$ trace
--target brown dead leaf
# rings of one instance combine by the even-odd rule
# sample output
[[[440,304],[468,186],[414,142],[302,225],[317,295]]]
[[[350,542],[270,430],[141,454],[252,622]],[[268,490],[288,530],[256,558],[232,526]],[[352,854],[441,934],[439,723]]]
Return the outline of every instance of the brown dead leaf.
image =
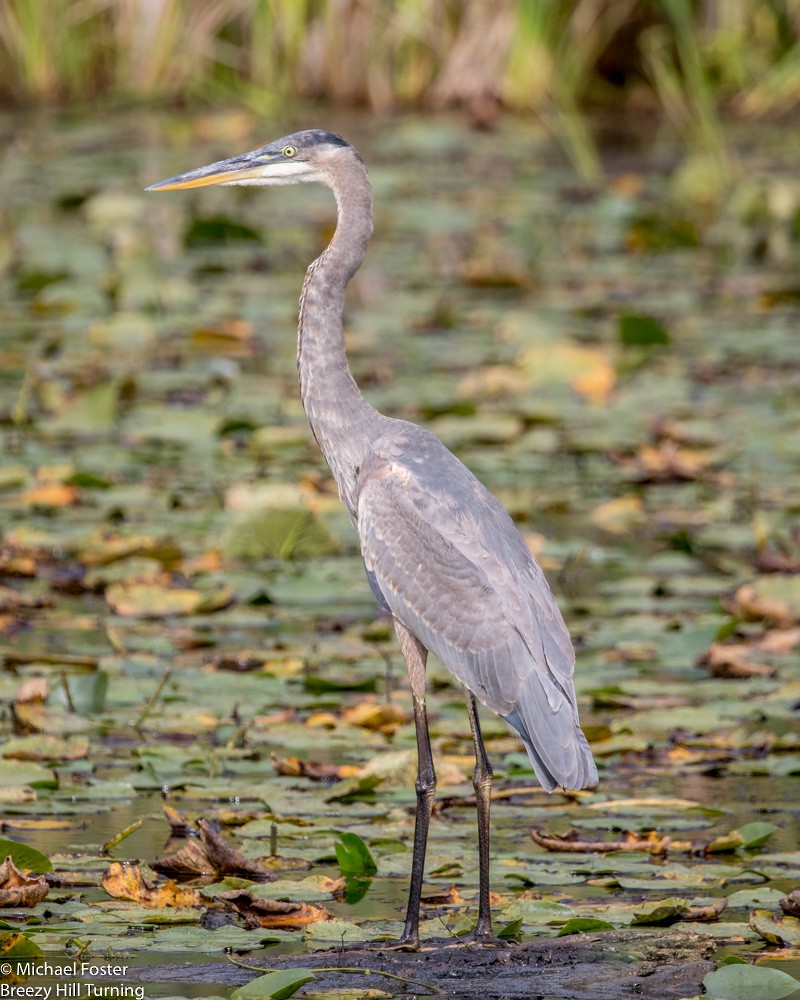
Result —
[[[10,857],[6,857],[0,867],[0,907],[27,906],[32,906],[41,901],[47,896],[49,886],[43,875],[29,876],[20,871]]]
[[[770,629],[761,636],[755,644],[756,648],[761,652],[773,654],[781,654],[789,652],[800,643],[800,626],[782,629]]]
[[[729,610],[734,614],[746,620],[764,621],[781,629],[786,629],[797,624],[798,618],[797,609],[795,605],[782,597],[760,592],[758,584],[763,581],[778,582],[784,579],[797,579],[790,577],[783,577],[776,575],[740,586],[729,603]]]
[[[246,889],[237,889],[218,894],[217,899],[232,906],[247,919],[251,925],[274,929],[294,930],[303,928],[311,923],[331,919],[331,914],[323,908],[304,902],[290,902],[262,898],[254,895]]]
[[[297,757],[280,757],[272,752],[271,757],[274,770],[280,775],[298,777],[304,777],[320,781],[326,780],[331,781],[354,777],[360,774],[360,768],[352,765],[335,765],[327,763],[307,761]]]
[[[451,887],[445,892],[436,893],[423,897],[421,901],[423,905],[458,905],[466,902],[455,885],[451,885]]]
[[[38,595],[30,595],[4,586],[0,586],[0,612],[5,613],[10,613],[24,608],[35,609],[52,606],[53,603],[52,599]]]
[[[779,904],[784,914],[800,918],[800,888],[794,890],[779,900]]]
[[[766,664],[754,662],[748,658],[747,654],[752,648],[746,644],[727,644],[715,641],[696,661],[697,665],[707,667],[711,675],[718,678],[743,679],[754,677],[773,677],[777,675],[778,671],[776,667]]]
[[[191,336],[191,342],[194,347],[230,356],[241,357],[249,356],[253,350],[253,325],[248,321],[231,317],[223,319],[215,325],[193,330]]]
[[[132,901],[146,907],[189,907],[205,905],[205,901],[196,890],[177,886],[173,881],[169,880],[162,886],[158,886],[145,877],[139,866],[112,862],[102,877],[102,885],[106,892],[113,897]]]
[[[205,819],[198,819],[197,824],[200,831],[200,842],[195,838],[189,840],[186,845],[174,853],[152,862],[151,867],[160,872],[181,875],[238,875],[261,881],[273,881],[277,876],[262,864],[246,857],[232,845]]]
[[[721,897],[712,903],[704,906],[691,906],[686,910],[680,914],[679,919],[683,921],[692,921],[709,922],[718,920],[722,912],[726,909],[728,902],[727,897]]]
[[[613,460],[619,465],[627,469],[634,481],[641,483],[660,484],[712,479],[718,482],[720,474],[710,473],[710,466],[719,460],[715,451],[708,449],[688,449],[669,439],[653,444],[639,446],[634,456],[612,456]],[[726,482],[731,478],[728,474]]]

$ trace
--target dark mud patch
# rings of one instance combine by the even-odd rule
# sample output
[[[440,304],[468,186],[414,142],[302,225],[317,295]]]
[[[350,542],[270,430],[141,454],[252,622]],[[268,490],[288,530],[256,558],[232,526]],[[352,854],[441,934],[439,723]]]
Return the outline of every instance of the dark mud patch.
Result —
[[[343,967],[380,970],[433,987],[443,995],[468,1000],[629,1000],[634,997],[656,1000],[675,1000],[700,993],[702,979],[714,967],[709,957],[714,947],[714,940],[693,934],[621,931],[531,942],[521,945],[476,946],[442,942],[428,943],[416,954],[368,949],[333,950],[304,956],[276,957],[263,965],[266,969]],[[240,985],[252,979],[254,974],[233,965],[224,968],[216,964],[191,967],[168,966],[140,971],[149,982],[216,983],[222,986]],[[407,986],[389,978],[344,972],[319,972],[308,990],[378,988],[400,999],[437,995],[418,986]]]

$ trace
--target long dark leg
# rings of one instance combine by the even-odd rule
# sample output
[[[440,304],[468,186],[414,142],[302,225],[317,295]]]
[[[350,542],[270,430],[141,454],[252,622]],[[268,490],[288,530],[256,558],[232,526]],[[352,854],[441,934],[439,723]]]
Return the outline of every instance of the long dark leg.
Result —
[[[478,920],[475,934],[477,939],[487,939],[492,937],[492,927],[489,895],[490,891],[490,869],[489,858],[490,836],[490,810],[493,770],[484,746],[475,698],[470,691],[466,691],[468,712],[476,760],[473,776],[473,785],[476,796],[478,823],[479,861],[479,899]]]
[[[436,786],[436,779],[430,743],[425,703],[425,670],[427,650],[401,623],[395,620],[395,627],[409,675],[414,712],[418,758],[416,789],[417,802],[410,888],[405,925],[400,944],[417,946],[419,942],[419,927],[420,905],[429,824]]]

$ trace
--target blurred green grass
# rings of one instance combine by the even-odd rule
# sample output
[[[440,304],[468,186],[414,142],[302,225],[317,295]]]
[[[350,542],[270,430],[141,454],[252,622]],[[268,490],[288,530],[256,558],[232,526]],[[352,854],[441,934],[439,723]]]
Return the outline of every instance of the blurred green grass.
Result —
[[[107,100],[153,103],[239,101],[258,113],[273,113],[286,102],[314,100],[387,112],[402,108],[462,108],[478,124],[490,124],[501,110],[536,115],[559,137],[580,172],[589,179],[600,174],[595,123],[601,119],[616,138],[633,138],[644,129],[668,122],[690,154],[712,156],[724,169],[726,161],[721,124],[722,116],[751,118],[790,113],[800,96],[800,4],[795,0],[421,0],[97,0],[5,0],[0,7],[0,102],[5,105],[84,105]]]

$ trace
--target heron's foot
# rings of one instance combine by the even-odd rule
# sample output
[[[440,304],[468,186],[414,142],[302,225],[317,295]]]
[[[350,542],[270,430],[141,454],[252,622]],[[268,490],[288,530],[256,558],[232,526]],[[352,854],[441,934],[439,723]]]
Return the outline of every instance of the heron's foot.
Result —
[[[369,951],[415,952],[420,950],[419,938],[407,937],[403,936],[398,940],[379,940],[356,942],[348,943],[342,946],[331,946],[334,948],[348,952],[364,950]]]

